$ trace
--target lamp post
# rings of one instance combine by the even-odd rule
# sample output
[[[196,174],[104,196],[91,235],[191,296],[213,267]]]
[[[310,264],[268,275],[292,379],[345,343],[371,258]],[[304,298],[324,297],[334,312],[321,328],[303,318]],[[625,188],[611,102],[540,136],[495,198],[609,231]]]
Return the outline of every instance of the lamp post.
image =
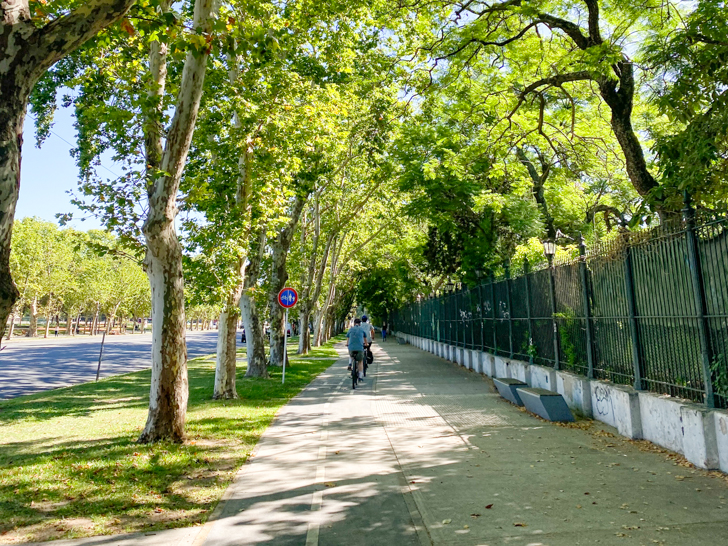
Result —
[[[554,369],[560,370],[560,347],[556,317],[555,271],[554,262],[554,258],[556,250],[556,244],[554,240],[549,238],[543,241],[544,254],[548,260],[549,268],[549,280],[552,318],[553,334],[554,356]]]

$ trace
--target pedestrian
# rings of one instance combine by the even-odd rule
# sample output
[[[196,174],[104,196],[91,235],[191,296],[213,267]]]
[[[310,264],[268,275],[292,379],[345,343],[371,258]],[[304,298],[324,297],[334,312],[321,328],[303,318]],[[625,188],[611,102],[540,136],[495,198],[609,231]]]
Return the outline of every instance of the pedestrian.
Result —
[[[386,324],[384,324],[381,329],[382,339],[383,342],[386,341],[387,329]]]
[[[58,323],[57,325],[56,323],[55,330],[55,337],[58,337],[59,331]]]

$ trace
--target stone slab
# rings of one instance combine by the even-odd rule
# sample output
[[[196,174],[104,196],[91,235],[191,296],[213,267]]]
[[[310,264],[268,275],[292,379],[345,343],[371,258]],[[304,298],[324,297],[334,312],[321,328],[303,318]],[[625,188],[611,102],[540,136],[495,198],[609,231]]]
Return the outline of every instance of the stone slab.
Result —
[[[527,384],[517,379],[509,378],[494,378],[494,383],[500,395],[512,403],[518,406],[522,406],[524,405],[519,396],[517,389],[520,387],[527,387]]]
[[[573,422],[574,418],[565,401],[561,395],[546,389],[525,387],[516,388],[518,394],[526,409],[531,412],[549,421],[562,422]]]

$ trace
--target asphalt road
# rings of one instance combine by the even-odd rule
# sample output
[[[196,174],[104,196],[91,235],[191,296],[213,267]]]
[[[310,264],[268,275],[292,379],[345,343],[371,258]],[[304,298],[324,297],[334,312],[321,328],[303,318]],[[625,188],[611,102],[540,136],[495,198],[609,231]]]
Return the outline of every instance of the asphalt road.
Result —
[[[63,337],[48,339],[2,341],[3,348],[0,352],[0,400],[95,380],[102,336],[81,336],[74,338]],[[100,376],[105,377],[145,369],[151,367],[151,334],[138,335],[106,336]],[[187,332],[188,357],[192,358],[214,353],[216,349],[217,331]]]

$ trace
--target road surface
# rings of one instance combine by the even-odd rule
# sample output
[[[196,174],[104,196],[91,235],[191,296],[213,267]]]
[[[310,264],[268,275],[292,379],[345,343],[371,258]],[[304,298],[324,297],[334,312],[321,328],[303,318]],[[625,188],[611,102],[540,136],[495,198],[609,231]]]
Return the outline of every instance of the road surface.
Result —
[[[3,341],[0,353],[0,400],[95,380],[102,336],[80,336],[72,338],[64,337],[45,339]],[[103,377],[145,369],[151,366],[151,334],[138,335],[106,336],[101,371]],[[216,349],[217,331],[187,332],[188,357],[192,358],[214,353]]]

